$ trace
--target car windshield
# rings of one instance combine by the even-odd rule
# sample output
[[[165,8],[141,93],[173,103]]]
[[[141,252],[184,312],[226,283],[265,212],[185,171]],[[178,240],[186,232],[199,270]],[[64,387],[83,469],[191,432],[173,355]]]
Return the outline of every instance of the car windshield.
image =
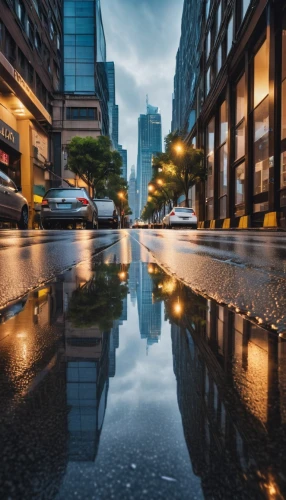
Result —
[[[69,198],[74,198],[87,196],[84,190],[76,189],[55,189],[57,190],[52,190],[48,191],[45,195],[45,198],[64,198],[62,197]]]
[[[176,214],[178,211],[179,213],[184,212],[194,213],[194,210],[191,208],[187,208],[181,207],[183,208],[176,208],[175,210]]]

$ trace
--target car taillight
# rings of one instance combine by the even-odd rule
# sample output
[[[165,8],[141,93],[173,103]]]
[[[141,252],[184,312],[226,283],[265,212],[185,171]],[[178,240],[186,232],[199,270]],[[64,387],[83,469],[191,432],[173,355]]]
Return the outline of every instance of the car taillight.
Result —
[[[82,203],[82,205],[89,205],[89,201],[85,198],[76,198],[78,201]]]
[[[192,215],[196,216],[196,213],[194,212],[192,212]]]
[[[175,211],[172,211],[170,214],[170,216],[174,216],[175,215]]]
[[[44,201],[43,199],[41,205],[44,206],[49,206],[48,200],[44,199]]]

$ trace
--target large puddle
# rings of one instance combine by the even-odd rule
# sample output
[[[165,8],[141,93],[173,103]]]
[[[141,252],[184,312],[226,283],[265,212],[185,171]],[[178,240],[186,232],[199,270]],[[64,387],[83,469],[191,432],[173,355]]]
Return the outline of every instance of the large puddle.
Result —
[[[263,329],[223,306],[199,296],[162,271],[136,241],[123,240],[89,262],[70,269],[1,313],[0,320],[0,491],[1,499],[69,499],[131,499],[268,498],[283,498],[286,494],[286,439],[285,432],[286,410],[286,345],[283,339]]]

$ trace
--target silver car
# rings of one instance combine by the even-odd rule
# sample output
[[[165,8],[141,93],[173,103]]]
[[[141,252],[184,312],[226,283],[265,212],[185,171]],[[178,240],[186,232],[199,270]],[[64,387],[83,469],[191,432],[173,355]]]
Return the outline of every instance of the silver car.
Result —
[[[21,188],[17,188],[13,181],[2,171],[0,169],[0,221],[5,222],[10,222],[16,223],[19,229],[28,229],[28,204],[27,199],[23,196],[21,192]]]
[[[43,198],[41,206],[41,224],[44,229],[64,228],[71,224],[75,230],[77,222],[84,225],[86,229],[98,229],[98,213],[97,208],[93,201],[89,196],[84,188],[65,188],[53,188],[47,191]]]

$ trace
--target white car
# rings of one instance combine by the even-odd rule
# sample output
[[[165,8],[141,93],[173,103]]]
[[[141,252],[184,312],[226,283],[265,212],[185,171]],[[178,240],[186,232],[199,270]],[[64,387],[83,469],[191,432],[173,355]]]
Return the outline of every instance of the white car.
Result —
[[[193,208],[181,207],[173,207],[170,213],[166,215],[163,219],[163,228],[170,228],[182,226],[186,227],[187,226],[191,227],[195,229],[197,228],[197,217]]]

